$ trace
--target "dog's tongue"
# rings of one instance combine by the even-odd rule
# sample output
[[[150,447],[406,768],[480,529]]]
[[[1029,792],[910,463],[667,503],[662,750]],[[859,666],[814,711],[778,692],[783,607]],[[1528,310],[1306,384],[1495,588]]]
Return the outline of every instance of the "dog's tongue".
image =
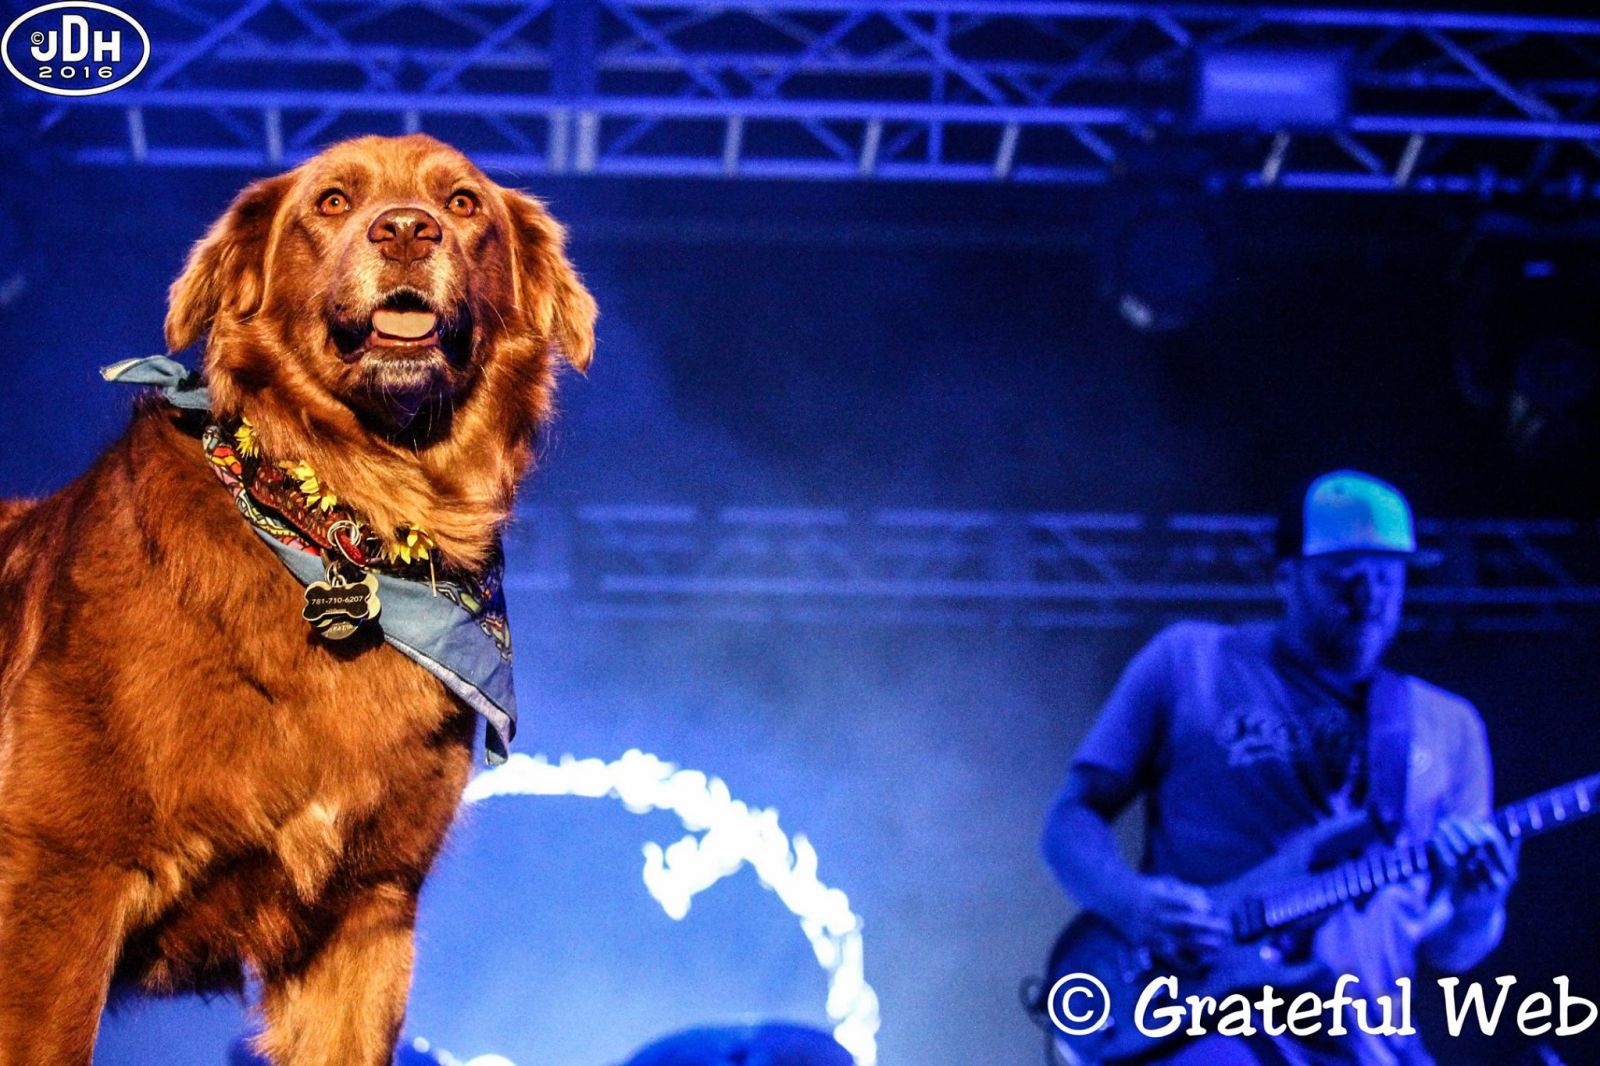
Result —
[[[425,311],[405,311],[381,309],[374,312],[372,316],[372,326],[382,336],[400,339],[416,339],[424,337],[433,332],[437,323],[437,317],[434,313]]]

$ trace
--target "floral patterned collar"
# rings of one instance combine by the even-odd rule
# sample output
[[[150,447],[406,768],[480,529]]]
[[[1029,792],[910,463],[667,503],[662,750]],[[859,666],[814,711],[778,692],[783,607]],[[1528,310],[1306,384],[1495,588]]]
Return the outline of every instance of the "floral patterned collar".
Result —
[[[210,421],[202,432],[202,444],[213,471],[228,488],[241,514],[260,532],[286,545],[330,561],[345,561],[360,569],[420,583],[467,610],[509,659],[509,632],[501,590],[503,564],[497,547],[493,560],[481,575],[445,567],[443,574],[434,565],[432,538],[416,527],[402,527],[392,538],[382,538],[337,496],[304,461],[265,461],[248,419],[241,419],[228,426]]]
[[[107,381],[156,387],[173,406],[206,414],[201,440],[209,466],[230,493],[240,514],[308,591],[306,621],[312,621],[313,592],[330,577],[341,593],[348,581],[371,589],[372,610],[356,622],[374,621],[386,642],[428,670],[487,721],[486,753],[491,764],[503,761],[516,726],[516,704],[511,672],[511,646],[503,590],[503,560],[497,543],[489,565],[480,574],[438,564],[431,538],[421,529],[406,526],[385,537],[373,529],[302,461],[270,461],[263,454],[247,419],[224,424],[211,417],[209,392],[200,378],[167,356],[150,356],[105,366],[100,372]]]

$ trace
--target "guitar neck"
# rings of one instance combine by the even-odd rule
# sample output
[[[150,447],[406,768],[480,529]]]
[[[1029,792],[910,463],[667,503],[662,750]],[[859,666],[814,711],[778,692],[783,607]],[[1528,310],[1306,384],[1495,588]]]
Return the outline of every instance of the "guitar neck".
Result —
[[[1369,896],[1388,885],[1400,883],[1428,871],[1431,856],[1425,842],[1375,852],[1244,901],[1234,916],[1235,930],[1242,939],[1252,939]],[[1491,818],[1508,840],[1513,841],[1547,832],[1590,816],[1600,810],[1600,774],[1596,774],[1502,807]]]

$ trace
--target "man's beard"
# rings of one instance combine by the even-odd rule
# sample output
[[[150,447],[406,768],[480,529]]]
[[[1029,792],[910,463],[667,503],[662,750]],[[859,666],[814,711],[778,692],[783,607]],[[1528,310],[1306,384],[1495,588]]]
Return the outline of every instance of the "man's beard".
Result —
[[[1364,623],[1340,626],[1323,631],[1318,642],[1318,652],[1328,666],[1341,673],[1363,675],[1376,668],[1393,636],[1392,631],[1380,623]]]

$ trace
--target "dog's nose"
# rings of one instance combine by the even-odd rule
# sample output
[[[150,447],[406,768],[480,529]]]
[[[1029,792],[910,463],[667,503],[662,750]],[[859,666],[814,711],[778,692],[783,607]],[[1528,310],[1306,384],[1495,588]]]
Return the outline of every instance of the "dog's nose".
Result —
[[[369,241],[378,246],[381,255],[386,259],[407,265],[427,257],[443,237],[439,222],[425,210],[413,207],[402,207],[384,211],[370,224],[367,234]]]

